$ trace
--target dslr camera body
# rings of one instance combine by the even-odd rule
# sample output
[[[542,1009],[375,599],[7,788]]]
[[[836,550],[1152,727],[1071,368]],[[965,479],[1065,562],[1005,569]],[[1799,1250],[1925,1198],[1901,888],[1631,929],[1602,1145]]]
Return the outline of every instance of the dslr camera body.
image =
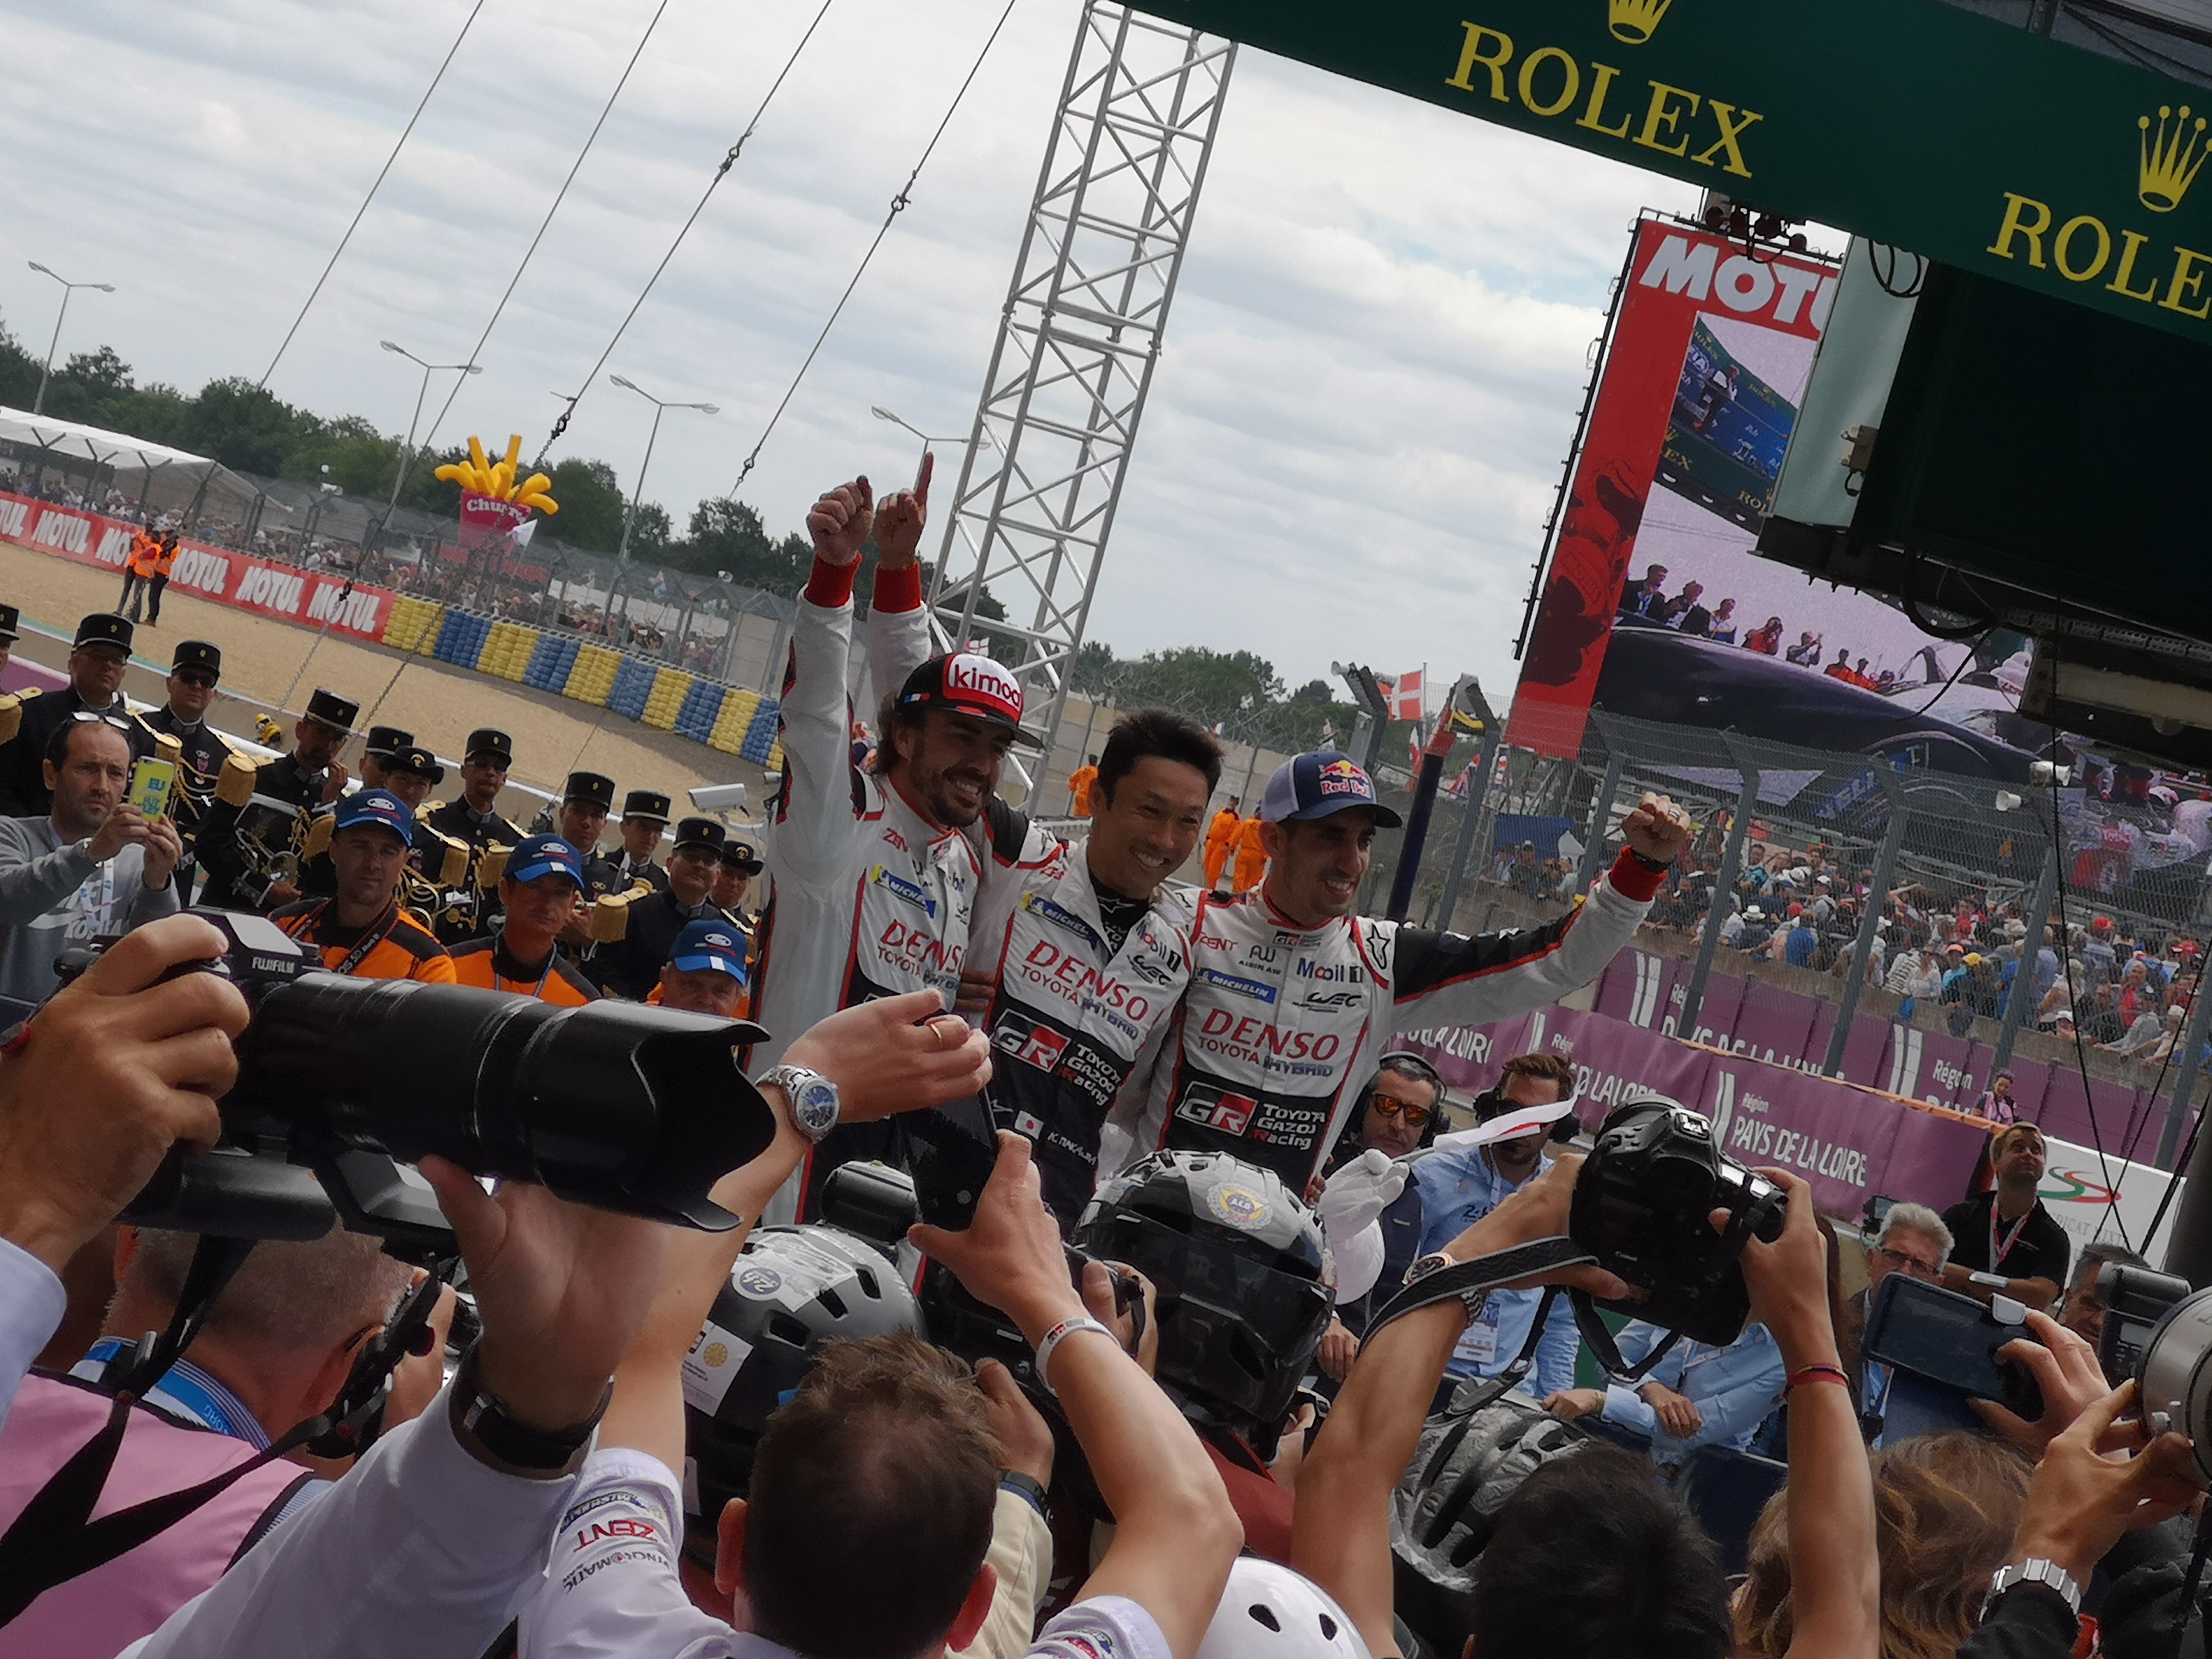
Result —
[[[320,1238],[333,1222],[384,1238],[391,1253],[422,1261],[453,1255],[450,1232],[426,1183],[405,1166],[437,1153],[476,1175],[530,1181],[573,1202],[719,1231],[737,1222],[707,1196],[716,1179],[763,1152],[775,1136],[775,1115],[740,1070],[739,1048],[768,1035],[749,1024],[611,1000],[568,1008],[476,988],[340,976],[265,916],[196,909],[226,936],[222,954],[171,971],[214,973],[237,985],[252,1015],[237,1045],[238,1080],[220,1103],[222,1139],[206,1154],[175,1149],[123,1216],[130,1223],[237,1239]],[[64,982],[97,957],[98,945],[64,957]],[[389,1062],[406,1056],[404,1079]]]
[[[1742,1334],[1751,1305],[1738,1260],[1745,1242],[1753,1236],[1770,1244],[1780,1237],[1786,1218],[1784,1190],[1723,1154],[1707,1119],[1671,1103],[1644,1101],[1617,1108],[1601,1124],[1577,1182],[1570,1212],[1569,1236],[1611,1272],[1646,1293],[1645,1298],[1599,1304],[1708,1345],[1724,1346]],[[1726,1225],[1717,1231],[1710,1219],[1716,1210],[1728,1212]]]

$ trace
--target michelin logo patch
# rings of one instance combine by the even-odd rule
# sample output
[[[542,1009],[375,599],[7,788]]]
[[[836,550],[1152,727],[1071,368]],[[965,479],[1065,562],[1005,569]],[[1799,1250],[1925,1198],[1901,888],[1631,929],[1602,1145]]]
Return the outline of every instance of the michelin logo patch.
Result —
[[[1268,984],[1224,973],[1212,969],[1200,969],[1196,975],[1200,981],[1230,994],[1270,1004],[1276,1000],[1276,988]]]
[[[868,880],[871,884],[880,887],[905,902],[921,909],[933,919],[936,914],[936,901],[919,885],[892,872],[884,866],[878,865],[872,868]]]
[[[1024,894],[1020,902],[1020,908],[1033,913],[1041,919],[1075,935],[1097,949],[1102,945],[1097,933],[1082,918],[1036,893]]]

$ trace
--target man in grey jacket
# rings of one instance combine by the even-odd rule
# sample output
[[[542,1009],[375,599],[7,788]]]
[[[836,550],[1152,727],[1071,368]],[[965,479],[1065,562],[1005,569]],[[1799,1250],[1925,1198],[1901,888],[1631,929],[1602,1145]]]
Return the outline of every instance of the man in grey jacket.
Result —
[[[134,758],[125,727],[110,715],[79,712],[56,728],[47,744],[42,774],[53,801],[46,817],[0,818],[0,998],[20,1006],[39,1003],[55,988],[54,963],[64,950],[104,935],[115,935],[178,910],[179,900],[171,878],[183,850],[174,823],[165,816],[150,821],[124,802]]]

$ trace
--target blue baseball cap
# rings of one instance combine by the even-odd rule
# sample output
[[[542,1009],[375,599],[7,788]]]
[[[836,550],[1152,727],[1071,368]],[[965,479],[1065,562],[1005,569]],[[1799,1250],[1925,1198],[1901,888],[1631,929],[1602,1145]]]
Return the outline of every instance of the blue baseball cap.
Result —
[[[1259,815],[1263,822],[1308,821],[1320,819],[1352,807],[1372,811],[1377,828],[1397,829],[1403,822],[1396,812],[1379,804],[1369,774],[1340,750],[1322,750],[1297,755],[1278,768],[1268,780]]]
[[[680,971],[714,970],[727,974],[743,984],[747,982],[744,940],[737,929],[727,923],[708,920],[690,921],[678,935],[672,947],[670,965]]]
[[[508,857],[503,870],[504,876],[526,884],[550,875],[564,875],[581,890],[584,885],[582,858],[574,846],[562,837],[546,833],[526,837]]]
[[[413,813],[405,803],[386,790],[371,787],[359,790],[338,802],[334,813],[333,833],[342,832],[364,824],[386,828],[398,835],[404,842],[411,844],[414,825]]]

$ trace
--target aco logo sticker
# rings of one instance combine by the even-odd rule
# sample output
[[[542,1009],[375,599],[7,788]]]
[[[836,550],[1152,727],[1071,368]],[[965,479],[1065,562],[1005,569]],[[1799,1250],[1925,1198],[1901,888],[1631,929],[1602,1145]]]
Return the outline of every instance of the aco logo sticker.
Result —
[[[705,1346],[701,1356],[704,1364],[711,1369],[719,1370],[728,1363],[729,1351],[726,1344],[720,1341],[710,1341]]]
[[[1212,1189],[1207,1195],[1207,1205],[1212,1214],[1223,1223],[1240,1230],[1254,1230],[1265,1225],[1271,1216],[1270,1206],[1261,1196],[1246,1188],[1232,1186],[1222,1186]]]
[[[744,1268],[736,1277],[735,1284],[740,1292],[750,1297],[763,1298],[774,1296],[781,1287],[783,1281],[781,1274],[775,1269],[763,1266],[754,1266]]]

